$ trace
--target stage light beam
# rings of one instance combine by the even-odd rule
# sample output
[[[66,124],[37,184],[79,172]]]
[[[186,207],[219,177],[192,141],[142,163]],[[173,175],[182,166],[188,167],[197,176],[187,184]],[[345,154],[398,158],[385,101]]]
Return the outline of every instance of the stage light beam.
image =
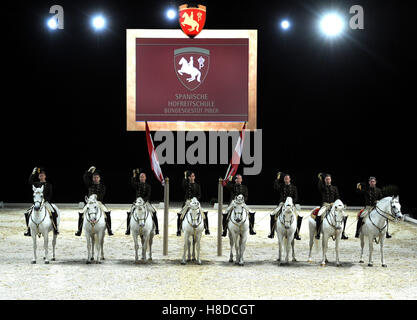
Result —
[[[58,26],[58,24],[55,18],[50,18],[49,20],[48,18],[47,24],[48,28],[52,30],[56,30]]]
[[[280,25],[283,30],[285,30],[289,29],[291,25],[289,21],[288,20],[284,20],[282,21],[281,21]]]
[[[334,37],[339,36],[342,32],[344,28],[344,22],[342,18],[339,14],[335,13],[329,13],[324,15],[320,21],[320,28],[324,35],[328,37]]]
[[[171,20],[175,19],[176,15],[177,15],[175,10],[171,8],[172,9],[168,9],[166,12],[166,15],[169,20]]]
[[[101,30],[105,28],[106,24],[106,22],[105,18],[101,15],[97,15],[92,18],[91,23],[94,29],[97,30]]]

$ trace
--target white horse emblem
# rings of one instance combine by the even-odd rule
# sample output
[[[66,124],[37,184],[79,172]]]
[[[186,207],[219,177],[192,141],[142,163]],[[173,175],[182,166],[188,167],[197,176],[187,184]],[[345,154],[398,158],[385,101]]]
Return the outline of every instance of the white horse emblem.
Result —
[[[193,12],[192,11],[190,16],[185,12],[182,16],[181,18],[185,19],[181,23],[182,26],[186,26],[187,25],[191,27],[191,28],[188,29],[189,32],[191,32],[195,30],[198,32],[199,32],[199,27],[200,27],[198,22],[194,20],[193,16]]]
[[[190,75],[190,77],[186,79],[189,82],[196,80],[201,83],[200,76],[201,78],[201,73],[198,69],[193,66],[193,55],[192,57],[191,55],[189,63],[183,56],[179,61],[179,65],[181,65],[181,69],[177,71],[182,76],[184,72],[185,73]]]

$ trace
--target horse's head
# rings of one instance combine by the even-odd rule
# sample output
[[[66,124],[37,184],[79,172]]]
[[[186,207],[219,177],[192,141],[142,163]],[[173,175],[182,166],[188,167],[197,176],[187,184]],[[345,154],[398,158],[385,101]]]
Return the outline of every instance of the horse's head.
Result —
[[[243,212],[244,196],[241,194],[240,194],[236,196],[235,200],[234,211],[233,209],[234,215],[234,220],[238,223],[240,223],[243,219]]]
[[[44,187],[43,185],[39,188],[34,187],[36,186],[32,186],[33,192],[34,192],[33,195],[34,208],[37,212],[40,209],[44,198],[43,195]]]
[[[88,220],[92,223],[96,223],[98,219],[99,212],[99,208],[97,200],[97,195],[93,194],[88,199],[86,196],[86,204],[87,208],[86,213],[88,217]]]
[[[404,218],[404,217],[401,212],[401,206],[399,202],[399,196],[393,196],[391,199],[391,212],[395,220],[403,220]]]
[[[337,199],[334,203],[332,209],[334,216],[335,227],[338,231],[339,230],[342,228],[342,224],[344,217],[345,213],[344,215],[345,206],[341,200],[339,199]]]
[[[185,58],[183,56],[178,63],[180,65],[185,64],[183,63],[187,64],[187,62]]]
[[[283,214],[284,224],[285,229],[289,229],[294,219],[294,214],[293,216],[294,210],[294,206],[293,201],[291,197],[287,197],[287,198],[283,206],[283,211],[282,209]]]
[[[145,225],[146,215],[146,204],[142,197],[138,197],[134,203],[135,211],[136,216],[139,222],[139,226],[142,227]]]
[[[200,213],[200,204],[196,197],[193,197],[190,202],[189,204],[190,208],[189,210],[191,217],[192,227],[195,228],[199,225]]]

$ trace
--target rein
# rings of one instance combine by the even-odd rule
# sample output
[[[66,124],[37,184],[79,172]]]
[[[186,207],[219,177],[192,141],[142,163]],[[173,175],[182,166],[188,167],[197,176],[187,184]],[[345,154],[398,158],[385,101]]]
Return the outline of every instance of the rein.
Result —
[[[100,210],[100,215],[98,219],[95,220],[97,221],[93,223],[90,219],[89,221],[88,207],[87,209],[86,216],[86,220],[89,222],[93,229],[95,225],[98,221],[100,221],[102,215],[102,211],[101,208],[98,207],[99,212]]]
[[[331,214],[334,218],[336,224],[337,221],[336,219],[336,215],[335,213],[336,209],[334,208],[332,208],[328,214],[327,213],[325,218],[329,225],[335,230],[336,230],[336,226],[329,221],[329,217]],[[342,220],[340,222],[344,221],[343,220],[343,217]]]
[[[137,207],[135,205],[134,208],[134,212],[133,217],[135,221],[139,224],[139,222],[143,220],[144,221],[146,221],[149,215],[149,211],[147,210],[146,205],[144,205],[140,207],[145,207],[145,217],[142,219],[138,217],[137,218],[136,211]]]
[[[240,227],[240,225],[244,224],[246,221],[248,217],[248,214],[244,208],[241,209],[246,212],[246,215],[244,220],[240,223],[236,223],[233,218],[233,217],[235,214],[235,208],[233,208],[233,215],[232,213],[230,221],[232,221],[232,223],[239,227]]]
[[[284,227],[285,229],[285,219],[283,218],[285,214],[283,208],[282,208],[280,213],[278,217],[278,219],[280,222]],[[292,209],[290,225],[293,223],[294,219],[294,210]]]
[[[46,211],[47,210],[43,210],[45,211],[45,213],[42,220],[38,223],[37,223],[33,220],[33,216],[34,215],[30,214],[31,221],[35,224],[37,229],[39,229],[39,225],[42,224],[45,219],[47,214]],[[42,199],[41,204],[39,209],[37,210],[33,207],[32,210],[32,212],[36,211],[41,211],[44,207],[44,199]]]
[[[199,221],[196,227],[192,227],[195,229],[202,223],[201,212],[201,211],[197,209],[195,209],[199,211],[198,212],[197,221]],[[190,223],[189,216],[190,210],[194,210],[190,207],[187,212],[186,215],[187,219],[187,223],[188,222],[191,227],[192,225],[192,223]]]
[[[374,227],[378,229],[381,234],[386,227],[387,227],[388,223],[388,221],[394,222],[395,220],[395,219],[394,215],[392,213],[392,209],[390,213],[388,213],[382,210],[376,205],[374,210],[373,210],[369,213],[369,219]],[[383,227],[381,228],[378,227],[372,220],[371,215],[373,211],[375,211],[378,214],[385,219],[385,223]],[[390,217],[394,218],[393,220],[389,219],[389,217]],[[390,204],[392,204],[392,201],[390,201]]]

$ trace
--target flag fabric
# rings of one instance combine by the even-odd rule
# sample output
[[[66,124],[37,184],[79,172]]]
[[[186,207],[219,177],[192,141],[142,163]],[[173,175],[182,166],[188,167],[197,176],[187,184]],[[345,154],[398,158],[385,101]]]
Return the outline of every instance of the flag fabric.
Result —
[[[224,187],[226,185],[229,178],[234,176],[236,174],[240,161],[243,148],[244,139],[246,124],[246,122],[245,122],[241,131],[237,142],[231,159],[224,179],[222,183]]]
[[[165,184],[163,175],[160,166],[156,151],[155,150],[154,146],[147,121],[145,121],[146,127],[146,134],[148,151],[152,170],[155,174],[156,177],[161,183],[163,185]]]

